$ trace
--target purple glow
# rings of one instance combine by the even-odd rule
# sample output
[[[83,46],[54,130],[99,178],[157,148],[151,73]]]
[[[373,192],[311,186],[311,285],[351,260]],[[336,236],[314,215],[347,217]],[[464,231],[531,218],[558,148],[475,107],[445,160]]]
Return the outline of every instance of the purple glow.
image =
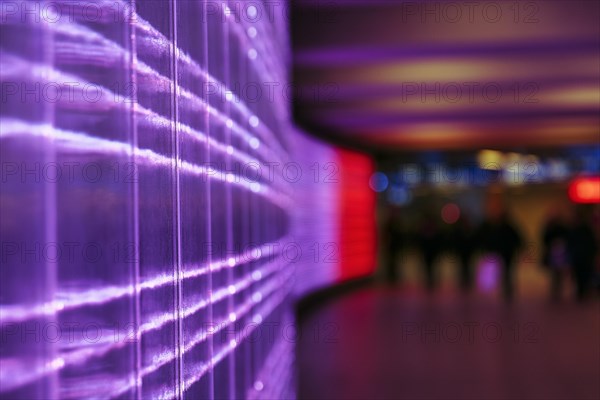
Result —
[[[336,241],[337,185],[314,182],[311,167],[336,160],[334,148],[307,138],[291,125],[288,100],[282,91],[250,101],[243,90],[254,82],[273,83],[285,88],[288,71],[287,29],[280,13],[274,21],[264,18],[251,23],[238,16],[241,2],[170,1],[74,2],[19,1],[3,3],[0,16],[2,100],[0,134],[2,160],[0,310],[0,395],[10,398],[70,399],[81,398],[294,398],[293,344],[278,330],[271,336],[258,334],[268,327],[293,323],[292,306],[296,296],[336,280],[336,265],[315,260],[310,245]],[[280,169],[291,163],[303,172],[297,180]],[[69,7],[69,16],[58,15],[58,7]],[[90,7],[99,12],[94,20],[89,19]],[[303,251],[296,257],[289,254],[296,246]],[[220,4],[223,16],[209,7]]]
[[[492,255],[486,255],[481,261],[478,268],[477,277],[478,287],[484,292],[492,292],[497,289],[499,281],[500,270],[501,266],[501,262],[498,256]]]

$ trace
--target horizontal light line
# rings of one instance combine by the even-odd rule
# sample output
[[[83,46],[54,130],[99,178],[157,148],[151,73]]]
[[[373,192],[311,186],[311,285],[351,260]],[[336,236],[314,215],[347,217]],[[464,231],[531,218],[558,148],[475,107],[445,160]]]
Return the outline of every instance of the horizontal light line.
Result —
[[[174,121],[142,106],[135,100],[115,93],[105,87],[87,82],[80,77],[62,72],[50,66],[31,62],[9,53],[1,52],[2,58],[1,66],[6,69],[5,73],[0,72],[1,79],[7,81],[11,78],[11,72],[22,77],[30,76],[35,83],[43,83],[56,85],[60,84],[69,91],[69,96],[77,95],[82,101],[77,102],[77,108],[109,109],[118,108],[125,110],[132,110],[142,118],[140,122],[145,123],[151,121],[154,127],[175,127],[193,139],[203,143],[207,143],[215,149],[225,154],[229,154],[244,162],[255,162],[259,164],[266,165],[238,149],[221,143],[201,132],[179,121]],[[242,139],[250,145],[255,137],[250,132],[240,127],[237,123],[208,104],[201,98],[181,87],[142,62],[136,62],[134,68],[137,73],[148,76],[170,87],[174,87],[176,94],[194,103],[193,105],[205,110]],[[130,56],[128,51],[98,34],[84,30],[80,31],[76,33],[84,33],[85,39],[100,41],[111,49],[102,55],[105,59],[107,55],[111,55],[116,51],[121,52],[123,58]],[[267,147],[263,141],[255,151],[262,154],[264,159],[282,161],[281,156]],[[101,96],[94,102],[85,101],[87,94],[83,91],[91,88],[100,90]],[[77,45],[70,52],[81,58],[90,44]],[[65,26],[59,25],[62,29],[55,29],[61,33],[73,31],[73,26],[69,25]],[[58,42],[55,51],[59,55],[64,43]],[[160,87],[160,85],[143,85],[140,87]]]
[[[170,351],[161,353],[154,358],[152,364],[143,368],[140,374],[141,379],[155,372],[163,366],[186,354],[199,344],[205,341],[209,335],[214,335],[218,333],[235,322],[227,318],[223,318],[220,322],[216,323],[215,329],[211,330],[202,330],[196,333],[192,339],[184,344],[183,349],[179,354]],[[276,276],[263,284],[260,290],[254,293],[263,293],[263,300],[270,298],[264,303],[269,305],[271,311],[289,294],[289,290],[274,299],[270,296],[283,286]],[[239,316],[244,316],[257,304],[252,298],[246,301],[237,307],[235,314]],[[205,363],[198,363],[201,365],[207,366],[206,369],[201,368],[201,372],[197,371],[200,376],[196,376],[197,380],[211,368],[212,368],[222,359],[216,356]],[[152,398],[173,398],[174,393],[171,389],[165,392],[151,395]],[[293,271],[288,271],[281,280],[287,281],[293,275]],[[122,394],[129,390],[134,386],[130,385],[121,389]],[[266,316],[263,305],[260,312],[255,315]],[[252,332],[256,327],[254,324],[249,331]],[[249,330],[244,328],[241,332],[245,333]],[[241,335],[242,340],[249,335]],[[226,356],[233,348],[225,353]],[[130,382],[135,382],[133,378]]]
[[[259,324],[251,325],[251,327],[242,331],[241,341],[232,343],[221,352],[213,357],[207,365],[212,368],[234,350],[245,339],[252,334]],[[287,290],[285,293],[265,303],[256,315],[260,315],[262,319],[267,316],[288,296],[289,292]],[[195,383],[201,379],[208,369],[202,371],[202,373],[196,374],[185,380],[183,391],[187,390]],[[171,391],[165,399],[172,399],[174,394]],[[285,279],[287,281],[294,274],[289,272]]]
[[[57,299],[50,302],[36,305],[0,306],[0,314],[3,323],[16,323],[38,318],[47,317],[55,314],[60,311],[80,308],[86,306],[99,305],[111,302],[127,296],[131,296],[144,290],[150,290],[176,283],[176,278],[170,274],[163,274],[142,280],[136,293],[135,285],[117,286],[109,286],[98,289],[92,289],[82,292],[57,293]],[[196,266],[183,272],[180,281],[196,277],[225,268],[232,268],[248,260],[256,261],[274,254],[273,248],[277,243],[273,242],[235,256],[213,262],[209,265]]]
[[[233,91],[202,68],[182,50],[173,46],[171,41],[138,14],[133,14],[131,18],[136,28],[141,30],[145,33],[156,37],[153,43],[159,45],[160,50],[173,54],[191,70],[192,74],[229,92],[233,95],[230,101],[247,119],[251,117],[259,118],[251,112],[243,101],[233,93]],[[104,60],[119,53],[123,59],[131,58],[131,52],[96,32],[82,25],[75,23],[66,23],[59,20],[44,25],[45,29],[52,30],[58,33],[88,41],[84,46],[79,46],[60,40],[54,41],[57,48],[55,52],[60,55],[60,49],[67,49],[69,45],[76,46],[76,51],[70,51],[71,55],[75,54],[81,58],[89,49],[90,41],[96,41],[108,47],[109,51],[101,54]],[[190,92],[182,88],[175,82],[164,76],[138,60],[135,65],[140,73],[147,73],[151,71],[173,85],[178,88],[177,93],[182,93],[184,97],[189,97]],[[268,126],[260,120],[256,131],[261,132],[265,143],[277,143],[280,150],[287,153]],[[201,99],[202,108],[206,109],[222,123],[227,124],[229,120],[227,116],[222,114]],[[238,125],[235,121],[231,121],[232,125],[232,130],[245,140],[250,141],[253,137],[250,132]],[[46,21],[47,16],[42,14],[42,9],[36,19]],[[5,23],[13,22],[9,17],[1,19]],[[271,152],[268,157],[278,156],[278,153]],[[71,7],[77,7],[80,3],[74,3]],[[245,40],[245,34],[237,32]],[[251,49],[249,45],[245,42],[246,48]],[[126,15],[121,16],[125,18],[130,18]],[[231,21],[231,17],[226,20]],[[270,137],[265,137],[266,133]]]
[[[89,347],[72,351],[55,358],[39,367],[32,367],[28,362],[27,366],[21,364],[22,360],[16,360],[9,376],[1,374],[0,387],[3,392],[12,390],[42,378],[49,374],[70,366],[83,364],[91,358],[100,357],[110,352],[121,348],[130,343],[128,340],[114,341],[112,336],[108,345]],[[204,341],[209,334],[215,334],[225,327],[233,323],[230,319],[223,319],[213,331],[201,330],[188,342],[184,344],[182,355],[189,351],[197,345]],[[153,364],[144,368],[141,376],[146,376],[157,370],[162,366],[173,360],[178,356],[171,351],[155,357]],[[261,288],[253,293],[262,293],[262,301],[282,286],[278,279],[279,275],[274,275],[263,282]],[[142,335],[151,331],[158,329],[170,321],[162,321],[154,326],[147,323],[140,328],[132,337],[132,331],[119,332],[119,337],[126,338],[130,337],[140,340]],[[248,300],[236,309],[235,314],[239,317],[244,316],[254,305],[259,304],[251,295]],[[294,273],[293,268],[284,273],[287,280]],[[7,365],[12,361],[5,359],[1,359],[3,365]]]
[[[165,49],[171,54],[175,54],[177,60],[186,64],[190,69],[193,75],[197,76],[210,83],[229,92],[233,96],[229,102],[231,104],[249,120],[252,116],[259,118],[252,113],[244,102],[228,87],[199,66],[192,58],[179,48],[174,46],[172,42],[148,22],[136,14],[135,17],[135,27],[141,29],[147,34],[154,36],[157,40],[152,42],[161,45],[163,52]],[[263,131],[263,141],[276,143],[279,144],[279,142],[273,133],[264,122],[259,120],[258,131],[262,132],[264,128],[269,135],[271,140],[270,142],[268,137],[264,137],[265,133]],[[233,121],[232,130],[248,142],[252,138],[251,134]],[[218,117],[223,124],[227,123],[228,117],[220,114],[213,108],[207,105],[209,112]],[[272,153],[269,157],[277,156],[277,153]],[[247,45],[247,50],[251,49]],[[267,82],[275,82],[271,80]]]
[[[213,168],[209,165],[199,165],[183,160],[174,159],[157,153],[149,149],[142,149],[122,142],[91,136],[85,133],[76,132],[59,129],[47,124],[34,124],[24,121],[12,119],[0,118],[0,138],[11,136],[27,135],[32,136],[40,136],[57,141],[56,143],[71,149],[75,149],[83,151],[98,152],[115,155],[124,155],[130,157],[135,157],[134,162],[144,162],[151,166],[160,166],[172,168],[176,164],[181,172],[202,177],[241,187],[253,193],[260,195],[285,208],[292,203],[292,198],[285,194],[277,192],[267,185],[257,182],[248,182],[246,178],[230,173],[226,173]]]
[[[33,382],[59,370],[64,367],[64,360],[60,357],[58,357],[40,366],[21,358],[15,358],[11,359],[3,358],[0,361],[2,368],[0,368],[0,392],[8,392]]]

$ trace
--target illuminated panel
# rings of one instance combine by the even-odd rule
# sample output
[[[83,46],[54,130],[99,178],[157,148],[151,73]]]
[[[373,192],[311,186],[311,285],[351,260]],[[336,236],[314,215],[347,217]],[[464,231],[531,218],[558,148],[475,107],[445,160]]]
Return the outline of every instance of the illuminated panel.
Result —
[[[302,294],[340,279],[369,272],[356,263],[370,261],[364,252],[350,265],[343,258],[357,256],[350,247],[356,226],[348,224],[369,205],[366,194],[351,194],[348,187],[366,184],[355,163],[369,167],[364,157],[346,155],[297,131],[290,122],[288,101],[283,90],[250,95],[257,84],[285,87],[288,44],[282,9],[269,18],[258,2],[166,1],[17,1],[0,3],[1,80],[0,151],[2,160],[0,226],[0,397],[5,398],[44,399],[115,398],[289,399],[294,397],[293,342],[288,336],[293,319],[293,303]]]
[[[297,266],[295,291],[299,295],[330,285],[338,280],[341,256],[340,251],[340,200],[341,166],[339,162],[337,150],[316,140],[298,135],[295,148],[296,161],[303,174],[295,185],[299,188],[299,205],[294,216],[296,229],[293,243],[298,243],[301,251]],[[288,176],[291,180],[293,171],[290,167]]]
[[[339,241],[340,255],[339,280],[344,280],[369,275],[374,271],[376,260],[375,215],[375,193],[369,186],[369,180],[374,171],[373,161],[365,155],[345,150],[337,150],[337,157],[340,170],[339,207],[339,230],[340,234]]]
[[[568,192],[570,198],[573,202],[580,203],[600,203],[600,177],[582,177],[574,180],[570,183]]]

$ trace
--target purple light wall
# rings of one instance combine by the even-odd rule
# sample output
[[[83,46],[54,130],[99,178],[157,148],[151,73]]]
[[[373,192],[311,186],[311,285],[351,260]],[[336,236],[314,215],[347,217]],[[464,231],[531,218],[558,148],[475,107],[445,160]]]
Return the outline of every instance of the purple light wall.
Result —
[[[3,398],[48,399],[108,398],[273,399],[294,397],[293,349],[294,345],[293,302],[301,294],[339,279],[339,254],[324,260],[323,248],[338,239],[339,187],[336,180],[323,181],[328,163],[336,162],[336,149],[306,137],[291,125],[286,87],[288,66],[287,23],[283,1],[269,7],[261,2],[233,1],[131,1],[5,1],[0,5],[1,153],[0,393]]]

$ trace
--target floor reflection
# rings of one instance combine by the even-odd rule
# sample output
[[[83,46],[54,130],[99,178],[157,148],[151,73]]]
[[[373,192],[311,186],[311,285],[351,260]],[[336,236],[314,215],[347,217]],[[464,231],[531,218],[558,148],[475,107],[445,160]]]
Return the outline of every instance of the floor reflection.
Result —
[[[553,303],[548,300],[544,276],[537,274],[534,267],[520,266],[517,275],[518,297],[508,305],[496,293],[480,292],[464,295],[452,284],[451,267],[441,268],[444,283],[432,296],[425,293],[414,279],[405,279],[403,285],[393,286],[376,285],[356,291],[330,301],[301,320],[302,335],[297,345],[297,356],[299,372],[299,398],[306,399],[599,399],[600,394],[600,302],[596,298],[580,305],[566,295],[563,302]]]

